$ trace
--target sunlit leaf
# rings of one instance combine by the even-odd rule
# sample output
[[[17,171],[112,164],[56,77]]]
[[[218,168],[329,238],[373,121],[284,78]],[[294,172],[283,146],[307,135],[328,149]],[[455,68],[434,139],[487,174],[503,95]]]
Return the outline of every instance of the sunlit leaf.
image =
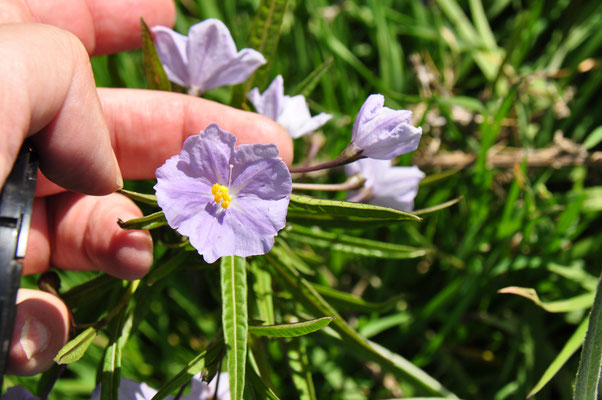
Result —
[[[599,280],[595,298],[591,312],[587,332],[586,334],[575,384],[574,400],[597,400],[602,366],[602,279]]]
[[[535,386],[530,392],[527,397],[530,398],[541,390],[556,374],[568,360],[582,345],[586,334],[589,317],[581,322],[577,329],[569,339],[562,349],[543,374],[542,376]]]
[[[327,72],[334,62],[334,58],[330,57],[313,70],[307,77],[294,88],[290,94],[290,96],[298,95],[302,95],[307,98],[311,93],[319,81],[322,76]]]
[[[288,210],[287,221],[303,225],[316,225],[326,227],[359,227],[376,226],[405,221],[419,221],[422,219],[415,215],[394,209],[378,206],[366,204],[324,199],[320,199],[302,195],[292,194]]]
[[[534,289],[529,288],[510,286],[499,290],[498,293],[515,294],[527,298],[548,312],[559,313],[567,312],[589,308],[593,304],[594,298],[594,292],[587,293],[572,298],[550,302],[542,302]]]
[[[247,314],[247,291],[246,262],[244,258],[236,256],[222,257],[220,270],[222,303],[222,324],[227,352],[227,366],[230,382],[230,394],[232,399],[239,400],[243,398],[246,371],[248,319]]]
[[[304,400],[313,400],[317,399],[314,385],[312,377],[312,373],[304,341],[299,339],[287,340],[287,353],[293,382],[299,394],[299,399]]]
[[[436,212],[452,206],[456,204],[461,200],[462,200],[462,196],[457,198],[453,199],[437,205],[422,209],[416,210],[413,211],[413,214],[417,215],[422,216]]]
[[[255,73],[244,83],[236,87],[233,97],[233,105],[238,107],[241,106],[247,93],[254,87],[264,88],[267,81],[272,61],[276,53],[280,36],[281,27],[288,0],[261,0],[252,25],[247,46],[260,52],[266,58],[267,63],[257,69]]]
[[[77,361],[83,356],[90,345],[93,341],[97,334],[96,328],[90,327],[79,334],[73,339],[68,342],[58,353],[54,359],[55,362],[59,364],[68,364]]]
[[[167,397],[171,393],[186,384],[197,374],[202,371],[205,366],[210,363],[222,354],[224,347],[223,338],[220,337],[217,341],[206,350],[194,358],[177,374],[162,386],[152,398],[151,400],[161,400]]]
[[[332,317],[324,317],[311,320],[286,324],[254,326],[250,325],[248,328],[250,333],[263,336],[272,337],[294,337],[306,335],[319,330],[331,323],[335,319]]]
[[[282,236],[303,243],[319,247],[326,248],[360,256],[393,259],[405,259],[421,257],[427,254],[428,250],[414,247],[361,238],[348,235],[294,225],[290,230],[282,232]]]

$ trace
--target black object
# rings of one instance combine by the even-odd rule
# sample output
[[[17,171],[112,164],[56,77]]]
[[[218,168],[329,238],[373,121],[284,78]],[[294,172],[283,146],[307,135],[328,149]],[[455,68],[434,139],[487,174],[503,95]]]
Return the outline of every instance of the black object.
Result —
[[[16,296],[20,283],[22,267],[21,261],[24,257],[27,244],[37,177],[38,159],[26,143],[21,150],[0,194],[0,390],[2,386],[2,381],[7,362],[12,336],[16,305]]]

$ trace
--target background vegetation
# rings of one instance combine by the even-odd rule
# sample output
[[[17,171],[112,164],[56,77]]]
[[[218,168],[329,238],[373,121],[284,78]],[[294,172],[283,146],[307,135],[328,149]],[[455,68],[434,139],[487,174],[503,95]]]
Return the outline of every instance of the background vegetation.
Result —
[[[418,164],[427,174],[416,200],[416,208],[425,208],[461,196],[459,204],[425,217],[422,223],[405,223],[389,227],[332,231],[429,250],[424,257],[408,259],[358,256],[357,248],[309,245],[291,235],[284,237],[310,269],[307,280],[354,295],[337,299],[324,295],[358,333],[411,361],[459,397],[477,399],[525,399],[589,312],[602,261],[602,180],[600,175],[602,130],[601,3],[597,1],[442,0],[434,1],[364,0],[349,1],[289,0],[279,43],[268,78],[282,74],[288,94],[323,62],[333,61],[308,97],[313,113],[325,111],[336,116],[318,135],[296,143],[297,160],[301,160],[311,147],[321,144],[318,160],[334,158],[348,143],[356,112],[370,93],[384,93],[389,107],[413,109],[415,122],[424,128],[419,150],[399,160],[400,165]],[[159,388],[211,342],[220,329],[219,266],[206,264],[192,252],[177,261],[176,270],[151,287],[136,331],[124,347],[121,375]],[[317,399],[379,399],[425,395],[423,386],[385,369],[323,333],[313,333],[301,341],[271,340],[263,342],[271,369],[269,379],[280,398],[299,398],[289,367],[292,347],[305,347]],[[245,46],[259,0],[180,0],[176,30],[185,34],[189,26],[205,18],[219,18],[229,27],[239,47]],[[51,398],[87,398],[96,383],[97,367],[109,339],[104,333],[96,337],[84,358],[68,367],[52,391]],[[145,87],[140,51],[93,59],[98,86]],[[577,352],[535,398],[570,399],[579,359]],[[73,299],[78,314],[93,322],[98,303],[114,304],[116,294],[109,289]],[[281,315],[320,316],[298,306],[294,295],[275,277],[274,294]],[[515,295],[497,291],[513,286],[535,289],[545,306]],[[95,276],[91,274],[60,272],[64,291]],[[234,88],[218,88],[205,96],[229,104]],[[343,181],[342,170],[314,177],[322,182]],[[157,246],[157,265],[171,258],[171,249]],[[36,388],[38,378],[10,378],[12,382]],[[130,183],[131,188],[151,193],[150,183]],[[107,288],[123,287],[119,281],[106,279]]]

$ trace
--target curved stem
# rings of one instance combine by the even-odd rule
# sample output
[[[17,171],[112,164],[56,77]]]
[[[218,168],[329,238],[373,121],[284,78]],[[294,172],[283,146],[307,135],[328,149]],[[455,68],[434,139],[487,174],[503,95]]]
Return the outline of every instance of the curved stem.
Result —
[[[356,147],[352,141],[345,149],[340,155],[333,160],[320,164],[312,166],[295,168],[290,168],[290,173],[303,173],[315,171],[325,169],[332,168],[344,165],[365,157],[361,155],[362,150]]]

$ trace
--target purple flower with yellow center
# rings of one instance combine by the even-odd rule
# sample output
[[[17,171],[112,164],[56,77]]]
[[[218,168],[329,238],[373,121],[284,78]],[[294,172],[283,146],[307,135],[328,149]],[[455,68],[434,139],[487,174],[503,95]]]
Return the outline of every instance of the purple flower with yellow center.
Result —
[[[415,166],[407,167],[392,166],[390,160],[377,160],[366,158],[354,162],[345,166],[346,172],[349,176],[359,174],[365,179],[364,187],[358,190],[350,191],[348,195],[348,201],[357,202],[363,202],[381,206],[388,207],[408,212],[413,210],[414,206],[414,199],[418,191],[419,182],[424,178],[425,174]]]
[[[313,117],[311,115],[304,96],[300,95],[292,96],[284,95],[283,80],[282,76],[278,75],[266,90],[261,95],[258,88],[254,88],[247,94],[247,98],[251,101],[258,113],[266,116],[283,126],[288,132],[293,139],[295,139],[313,132],[322,126],[332,118],[332,115],[321,113]]]
[[[171,158],[156,171],[157,183],[155,187],[158,204],[162,209],[169,225],[183,235],[188,236],[190,242],[209,264],[221,257],[234,255],[243,257],[268,253],[273,245],[275,234],[284,227],[292,186],[290,173],[286,165],[278,156],[276,145],[252,144],[242,144],[235,147],[236,140],[235,136],[220,129],[215,123],[199,134],[186,139],[181,153]]]
[[[397,156],[416,150],[423,130],[419,127],[415,127],[410,124],[412,112],[408,110],[394,110],[384,106],[384,97],[380,95],[371,95],[362,106],[356,118],[353,128],[351,145],[360,156],[376,159],[389,160]]]
[[[236,45],[227,27],[220,21],[216,19],[208,19],[190,27],[188,36],[184,36],[164,26],[156,26],[152,28],[155,38],[155,45],[159,56],[169,80],[181,86],[189,88],[189,94],[198,95],[208,90],[227,85],[242,83],[260,66],[266,62],[262,54],[252,49],[244,49],[237,51]]]

